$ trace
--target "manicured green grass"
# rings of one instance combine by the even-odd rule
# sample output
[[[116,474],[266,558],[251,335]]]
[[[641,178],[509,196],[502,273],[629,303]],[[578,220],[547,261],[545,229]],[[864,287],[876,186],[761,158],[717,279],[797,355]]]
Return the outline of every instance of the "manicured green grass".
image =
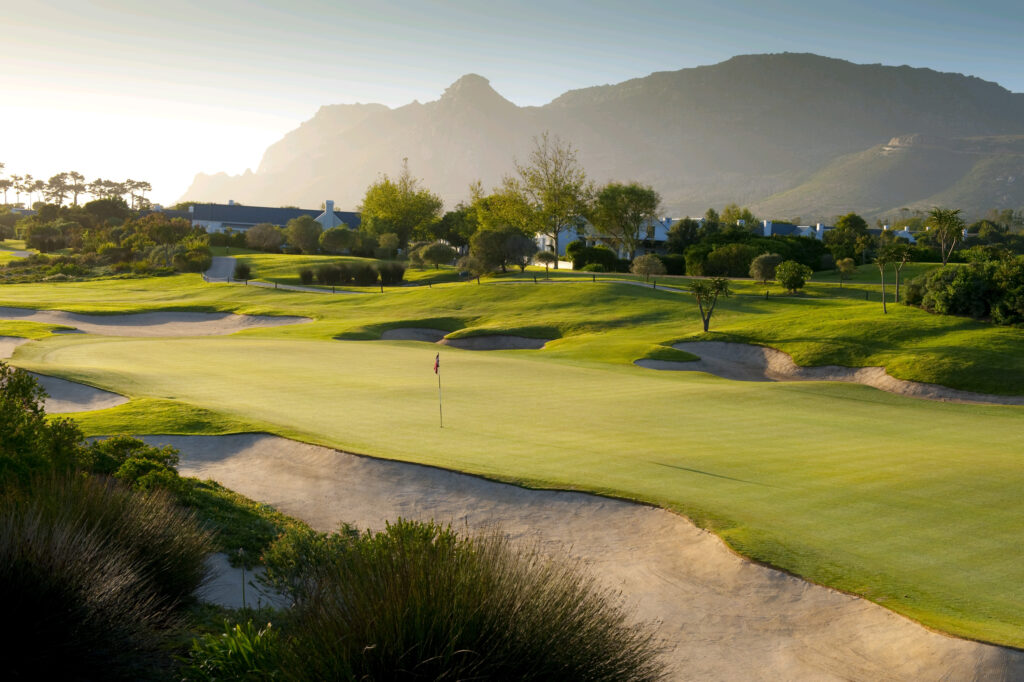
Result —
[[[374,265],[382,261],[373,259],[345,256],[270,254],[258,252],[251,252],[238,256],[233,248],[231,255],[235,255],[238,260],[248,263],[252,269],[254,278],[262,281],[293,285],[300,285],[299,270],[310,269],[315,272],[318,266],[340,263],[361,263]],[[404,276],[406,282],[420,284],[457,281],[458,272],[452,267],[445,266],[437,269],[432,267],[423,269],[407,268]],[[342,288],[358,290],[362,287],[348,286]]]
[[[19,348],[14,364],[115,390],[135,399],[126,406],[80,416],[89,433],[223,433],[255,429],[377,456],[421,462],[532,485],[587,490],[650,502],[679,511],[720,533],[737,551],[814,580],[865,596],[945,631],[1006,644],[1024,646],[1024,565],[1016,548],[1024,510],[1024,470],[1019,465],[1024,408],[944,404],[908,399],[849,384],[731,382],[697,374],[656,372],[631,365],[636,358],[686,359],[666,344],[687,339],[734,339],[778,346],[805,364],[885,365],[895,375],[974,390],[1020,394],[1024,385],[1024,336],[1019,331],[895,306],[884,316],[879,303],[833,296],[834,284],[812,284],[803,296],[757,296],[758,284],[737,283],[738,295],[722,301],[706,337],[690,295],[621,284],[572,282],[547,285],[489,281],[390,290],[382,295],[331,297],[227,285],[205,285],[194,274],[148,280],[3,287],[0,304],[108,312],[175,308],[306,315],[315,323],[248,331],[227,337],[146,340],[57,335]],[[378,338],[383,329],[419,325],[467,335],[481,330],[557,338],[543,350],[477,353],[419,343],[341,340]],[[437,428],[436,380],[430,368],[439,351],[445,389],[445,429]]]
[[[850,279],[844,280],[844,286],[848,284],[871,284],[880,285],[880,271],[876,264],[858,265]],[[916,277],[941,267],[941,263],[922,263],[910,262],[903,266],[900,273],[901,285]],[[814,273],[812,280],[818,282],[829,282],[836,283],[840,282],[837,270],[825,270]],[[895,272],[891,265],[885,268],[885,277],[887,287],[895,284]]]

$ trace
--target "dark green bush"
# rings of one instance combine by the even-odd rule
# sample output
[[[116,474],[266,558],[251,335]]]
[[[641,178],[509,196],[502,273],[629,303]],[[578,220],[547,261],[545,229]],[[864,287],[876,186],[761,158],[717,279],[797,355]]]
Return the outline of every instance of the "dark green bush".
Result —
[[[377,282],[378,274],[376,270],[371,265],[364,263],[356,263],[351,266],[351,272],[353,283],[358,286],[372,286]]]
[[[305,285],[309,285],[313,283],[314,277],[314,271],[308,268],[304,268],[299,271],[299,277],[301,284]]]
[[[666,269],[666,274],[673,275],[682,276],[686,274],[686,263],[685,256],[678,254],[669,254],[659,254],[659,258],[663,261]]]
[[[340,270],[336,265],[330,264],[325,264],[317,267],[315,271],[315,276],[318,283],[325,285],[332,286],[340,284],[341,276]]]
[[[925,309],[935,313],[955,315],[965,315],[980,319],[989,318],[997,324],[1010,325],[1024,324],[1024,257],[1016,256],[994,261],[975,262],[962,266],[948,266],[936,269],[913,281],[911,285],[920,287],[920,296],[916,290],[908,293],[904,300],[909,305],[918,304]]]
[[[377,269],[381,283],[386,286],[394,286],[399,284],[404,280],[405,266],[401,263],[390,261],[392,262],[382,262],[378,264]]]
[[[236,261],[233,274],[233,278],[236,280],[242,280],[247,281],[251,279],[252,273],[250,265],[243,261]]]
[[[591,247],[583,246],[575,247],[575,244],[582,244],[582,242],[573,242],[574,249],[571,255],[574,270],[582,270],[586,265],[593,264],[599,264],[604,268],[603,272],[621,271],[628,271],[629,264],[627,263],[625,270],[618,268],[618,259],[614,251],[606,247]]]
[[[605,267],[599,263],[590,263],[580,268],[581,271],[586,272],[602,273],[606,271]]]
[[[549,560],[535,551],[517,551],[500,535],[464,539],[441,525],[399,521],[380,533],[341,537],[313,560],[296,561],[294,552],[286,553],[290,562],[282,571],[301,587],[295,590],[288,644],[282,651],[285,675],[291,680],[340,679],[650,680],[664,675],[650,628],[631,625],[626,615],[592,579],[573,564]],[[268,566],[277,571],[277,549],[268,552]]]

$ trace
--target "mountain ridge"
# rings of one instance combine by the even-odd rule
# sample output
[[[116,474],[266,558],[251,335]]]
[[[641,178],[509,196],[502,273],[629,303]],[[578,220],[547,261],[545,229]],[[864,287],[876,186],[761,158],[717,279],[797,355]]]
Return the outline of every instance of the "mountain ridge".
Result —
[[[614,179],[649,183],[661,193],[666,214],[694,215],[732,201],[791,215],[831,217],[830,208],[846,201],[835,197],[809,202],[805,195],[788,206],[786,194],[807,186],[818,172],[833,172],[836,161],[911,134],[946,140],[1024,135],[1024,96],[980,78],[905,66],[864,65],[810,54],[782,53],[766,55],[741,55],[714,65],[659,72],[617,83],[570,90],[542,106],[519,107],[496,92],[485,77],[469,73],[455,81],[435,100],[390,108],[378,104],[328,105],[267,149],[256,171],[237,176],[198,174],[184,199],[280,204],[316,204],[330,196],[341,206],[357,206],[367,186],[382,173],[396,173],[403,158],[408,158],[411,170],[451,206],[468,195],[468,184],[479,178],[489,188],[529,153],[532,138],[547,130],[572,143],[589,175],[599,183]],[[918,167],[901,206],[953,191],[963,177]],[[1024,206],[1024,183],[1002,192],[980,192],[978,202],[997,198],[1014,206],[974,206],[970,195],[965,212]],[[889,182],[889,198],[870,195],[861,213],[885,212],[902,185]],[[1013,176],[1020,153],[989,145],[988,155],[1014,157],[1003,170]]]

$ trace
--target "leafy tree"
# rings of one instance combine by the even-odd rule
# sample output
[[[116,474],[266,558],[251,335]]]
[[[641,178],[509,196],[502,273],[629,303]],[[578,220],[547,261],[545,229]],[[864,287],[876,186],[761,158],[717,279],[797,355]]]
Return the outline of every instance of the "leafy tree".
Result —
[[[749,270],[750,277],[763,283],[774,279],[777,266],[782,262],[782,256],[776,253],[762,254],[755,257],[751,263]]]
[[[378,236],[387,233],[395,233],[398,237],[400,246],[404,248],[412,237],[430,237],[432,227],[439,219],[443,204],[441,198],[420,186],[420,181],[412,176],[408,167],[407,159],[403,159],[402,171],[394,180],[385,174],[368,188],[359,210],[362,218],[361,229]]]
[[[70,171],[67,173],[68,183],[68,191],[72,196],[74,206],[78,206],[78,200],[79,196],[87,191],[87,187],[84,175],[76,171]]]
[[[85,204],[84,208],[86,213],[90,215],[99,223],[121,222],[130,216],[131,212],[126,202],[120,197],[103,197],[105,198],[96,199]]]
[[[812,269],[796,261],[789,260],[779,264],[776,269],[776,278],[782,287],[793,294],[803,287],[810,278],[813,273]]]
[[[749,209],[745,207],[741,209],[736,203],[730,203],[724,207],[720,215],[720,221],[723,226],[742,226],[748,230],[754,227],[758,222],[756,218]]]
[[[383,233],[378,236],[378,244],[382,258],[393,258],[398,247],[400,242],[398,235],[395,233]]]
[[[6,205],[8,203],[7,194],[8,196],[8,191],[14,187],[14,183],[12,179],[5,178],[0,180],[0,191],[2,191],[4,195],[4,204]]]
[[[632,274],[642,275],[646,282],[652,274],[653,275],[665,274],[666,270],[665,266],[661,259],[655,254],[647,254],[636,257],[632,262],[631,269]]]
[[[903,241],[897,241],[884,245],[880,250],[879,254],[883,259],[892,264],[895,272],[895,298],[896,302],[900,302],[900,273],[906,263],[912,260],[913,252],[911,246],[907,243]],[[883,300],[884,298],[884,285],[883,287]]]
[[[66,172],[62,172],[51,177],[47,183],[46,190],[46,195],[51,201],[59,206],[63,204],[64,200],[69,192],[70,185],[69,180],[69,174]]]
[[[540,251],[535,256],[535,260],[539,262],[544,263],[546,272],[547,273],[551,264],[558,261],[557,255],[551,251]]]
[[[446,212],[439,221],[431,226],[431,233],[436,240],[447,242],[454,247],[461,247],[468,246],[469,240],[479,228],[479,222],[476,209],[472,204],[460,203],[451,211]]]
[[[836,262],[845,258],[850,258],[863,253],[864,243],[862,238],[868,238],[868,227],[863,218],[852,212],[837,219],[835,227],[823,236],[823,242],[828,248]]]
[[[687,217],[676,222],[669,230],[666,243],[666,248],[669,253],[681,254],[685,253],[686,248],[698,241],[701,224],[696,220]]]
[[[625,251],[630,260],[634,259],[636,250],[643,237],[641,229],[655,219],[661,200],[660,196],[653,188],[636,183],[624,184],[612,182],[601,189],[597,195],[591,218],[591,222],[597,230],[612,237]]]
[[[840,288],[842,288],[843,281],[852,277],[856,270],[856,266],[854,260],[851,258],[845,258],[836,262],[836,266],[840,282]]]
[[[722,222],[720,216],[716,210],[710,207],[706,212],[703,221],[702,229],[705,235],[716,234],[720,230]]]
[[[702,320],[704,332],[708,332],[711,318],[720,295],[730,296],[729,279],[719,277],[703,280],[698,280],[691,283],[690,288],[696,299]]]
[[[705,257],[701,273],[706,276],[716,276],[743,277],[748,275],[752,261],[759,254],[756,246],[740,243],[729,243],[715,248]],[[687,268],[689,272],[689,262]]]
[[[526,165],[516,162],[515,166],[518,177],[506,176],[504,186],[507,193],[518,196],[521,202],[530,208],[538,227],[537,232],[550,239],[555,253],[559,252],[559,240],[561,233],[576,227],[589,212],[593,189],[577,159],[576,151],[571,144],[564,142],[558,137],[545,132],[538,138],[534,138],[534,147]]]
[[[451,263],[454,259],[456,255],[456,251],[450,246],[442,242],[435,242],[426,246],[419,250],[420,257],[424,262],[433,264],[436,270],[441,263]]]
[[[328,253],[336,254],[340,254],[351,248],[354,244],[356,240],[356,232],[343,225],[326,230],[319,237],[321,250]]]
[[[492,271],[500,268],[501,272],[507,272],[508,265],[518,265],[522,270],[537,249],[536,244],[527,236],[517,229],[510,227],[480,230],[472,237],[470,243],[470,255],[477,265],[485,271]]]
[[[252,249],[275,253],[279,251],[281,246],[284,242],[284,235],[278,227],[269,223],[260,223],[248,229],[245,234],[246,245]]]
[[[299,249],[304,254],[317,254],[322,227],[318,222],[308,215],[303,215],[288,221],[285,231],[286,240],[291,247]]]
[[[943,266],[947,264],[948,260],[957,244],[961,241],[965,224],[960,209],[949,209],[934,207],[928,214],[928,218],[931,228],[931,236],[938,243]]]
[[[233,279],[247,281],[251,279],[252,273],[250,265],[243,261],[237,260],[233,272]]]

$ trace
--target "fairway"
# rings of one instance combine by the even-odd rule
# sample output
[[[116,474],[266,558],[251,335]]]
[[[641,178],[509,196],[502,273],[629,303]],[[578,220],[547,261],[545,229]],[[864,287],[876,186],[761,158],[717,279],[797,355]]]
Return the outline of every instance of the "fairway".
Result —
[[[786,351],[801,365],[885,366],[892,376],[981,392],[1018,396],[1024,383],[1024,336],[1017,330],[893,305],[885,316],[877,303],[836,296],[835,285],[815,285],[801,296],[765,298],[753,285],[738,284],[738,294],[720,302],[709,334],[702,334],[696,309],[689,295],[597,280],[536,285],[525,277],[410,288],[357,297],[332,297],[204,282],[197,276],[3,287],[1,306],[50,308],[85,313],[196,311],[306,317],[314,322],[207,337],[133,338],[48,334],[54,328],[37,322],[0,322],[0,334],[40,339],[14,348],[13,364],[126,395],[134,400],[117,408],[76,415],[88,433],[223,433],[260,430],[358,453],[429,464],[532,486],[583,490],[648,502],[688,515],[748,556],[829,586],[853,592],[947,632],[1004,644],[1024,646],[1024,563],[1017,548],[1024,517],[1024,473],[1020,465],[1024,408],[949,404],[894,396],[865,386],[817,382],[748,384],[690,372],[666,373],[633,366],[637,359],[692,360],[670,345],[691,339],[761,343]],[[541,350],[477,352],[413,341],[379,341],[383,331],[406,327],[431,328],[456,337],[495,334],[554,339]],[[440,430],[433,358],[441,354],[445,428]]]
[[[261,337],[269,331],[223,338],[142,340],[59,337],[18,348],[17,364],[75,379],[135,397],[180,401],[258,425],[268,431],[365,454],[421,462],[535,486],[587,490],[644,501],[679,511],[716,530],[738,551],[813,580],[862,595],[941,629],[1008,644],[1024,644],[1024,568],[1015,549],[1024,513],[1020,492],[1024,479],[1019,461],[1024,412],[1018,408],[952,405],[895,397],[867,387],[832,384],[751,384],[708,377],[668,375],[638,368],[569,360],[536,351],[477,353],[412,342],[297,340]],[[445,392],[445,429],[438,428],[436,383],[431,369],[435,352],[440,352]],[[118,422],[118,408],[85,419],[90,431],[103,432],[105,423],[146,431],[146,418],[133,425]]]

